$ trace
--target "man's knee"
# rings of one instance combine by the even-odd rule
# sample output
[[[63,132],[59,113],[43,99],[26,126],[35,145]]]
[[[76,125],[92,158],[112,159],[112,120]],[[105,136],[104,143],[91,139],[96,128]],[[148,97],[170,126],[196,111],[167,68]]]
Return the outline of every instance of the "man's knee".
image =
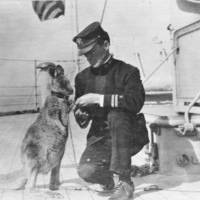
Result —
[[[91,182],[92,183],[94,178],[95,170],[96,172],[95,166],[94,166],[90,164],[83,164],[79,165],[78,169],[78,173],[81,178],[87,182]]]

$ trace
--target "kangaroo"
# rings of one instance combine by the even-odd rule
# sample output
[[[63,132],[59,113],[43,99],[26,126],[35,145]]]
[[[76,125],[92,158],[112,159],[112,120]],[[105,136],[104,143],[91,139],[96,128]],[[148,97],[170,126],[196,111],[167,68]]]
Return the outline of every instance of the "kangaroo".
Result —
[[[63,157],[65,149],[66,142],[68,137],[68,114],[70,111],[70,106],[66,98],[73,93],[73,90],[68,79],[63,75],[61,75],[54,78],[53,84],[51,88],[51,95],[48,96],[45,103],[38,116],[36,120],[28,129],[22,141],[21,148],[21,159],[23,167],[22,174],[10,187],[6,184],[0,184],[0,189],[20,189],[25,188],[25,193],[31,195],[41,195],[46,197],[57,198],[62,198],[61,194],[49,191],[43,192],[35,188],[37,176],[39,173],[46,174],[51,172],[50,182],[49,187],[52,190],[58,190],[60,182],[59,180],[59,176],[61,161]]]

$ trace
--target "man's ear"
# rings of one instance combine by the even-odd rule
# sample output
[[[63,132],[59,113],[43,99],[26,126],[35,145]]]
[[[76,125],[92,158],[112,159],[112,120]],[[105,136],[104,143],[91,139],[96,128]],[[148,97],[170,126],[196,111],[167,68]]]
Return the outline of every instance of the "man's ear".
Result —
[[[108,51],[110,46],[110,44],[107,40],[105,41],[104,42],[104,47],[106,51]]]

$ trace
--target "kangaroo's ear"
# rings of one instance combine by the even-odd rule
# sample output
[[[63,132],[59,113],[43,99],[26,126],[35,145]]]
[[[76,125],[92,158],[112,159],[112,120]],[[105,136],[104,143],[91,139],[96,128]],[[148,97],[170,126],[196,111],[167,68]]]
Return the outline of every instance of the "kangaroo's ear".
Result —
[[[60,65],[58,65],[54,68],[56,68],[56,72],[57,72],[56,76],[64,75],[64,70],[62,66]]]
[[[56,65],[54,63],[48,62],[42,62],[44,63],[40,63],[36,68],[41,70],[42,71],[46,71],[51,77],[55,77],[55,71]]]
[[[48,65],[48,72],[51,77],[54,78],[57,76],[57,73],[55,65]]]

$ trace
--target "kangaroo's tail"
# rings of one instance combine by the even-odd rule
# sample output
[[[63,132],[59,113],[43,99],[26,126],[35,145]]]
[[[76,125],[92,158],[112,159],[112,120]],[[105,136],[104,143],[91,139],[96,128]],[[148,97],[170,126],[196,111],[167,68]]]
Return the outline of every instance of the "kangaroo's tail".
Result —
[[[5,180],[0,180],[0,189],[11,189],[15,190],[24,189],[24,188],[26,184],[28,179],[26,174],[24,168],[18,171],[12,172],[11,174],[7,175],[0,175],[0,179],[4,179]]]

